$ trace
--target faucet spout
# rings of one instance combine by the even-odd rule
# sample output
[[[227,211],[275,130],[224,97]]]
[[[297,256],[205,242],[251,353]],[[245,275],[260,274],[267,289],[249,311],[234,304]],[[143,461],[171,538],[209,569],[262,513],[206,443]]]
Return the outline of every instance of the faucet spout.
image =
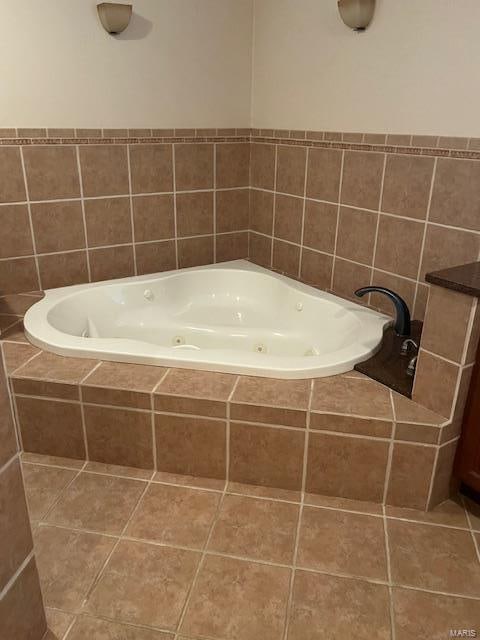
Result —
[[[395,316],[394,329],[396,334],[403,337],[407,337],[411,335],[411,326],[410,313],[406,302],[396,293],[388,288],[375,286],[369,286],[358,289],[354,292],[357,297],[363,297],[365,294],[374,292],[382,294],[388,297],[394,304],[396,317]]]

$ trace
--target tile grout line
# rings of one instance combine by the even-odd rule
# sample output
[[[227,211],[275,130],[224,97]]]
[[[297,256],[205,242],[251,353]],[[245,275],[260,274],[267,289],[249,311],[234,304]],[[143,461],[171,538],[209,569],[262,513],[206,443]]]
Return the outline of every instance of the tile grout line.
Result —
[[[91,272],[90,257],[89,245],[87,228],[86,217],[83,183],[83,179],[81,167],[80,156],[80,149],[78,145],[76,145],[76,154],[77,170],[79,178],[80,200],[80,204],[82,215],[82,221],[84,234],[87,269],[88,281],[92,282]]]
[[[217,262],[217,208],[216,206],[217,198],[217,146],[214,142],[213,147],[213,212],[212,210],[213,218],[213,263],[216,264]]]
[[[435,157],[432,173],[430,186],[423,231],[422,242],[420,250],[419,260],[414,297],[413,312],[414,316],[417,309],[417,302],[420,280],[423,264],[424,253],[425,247],[431,206],[436,176],[438,159]]]
[[[303,513],[305,502],[305,493],[307,477],[308,455],[311,408],[313,399],[314,387],[314,381],[313,378],[310,382],[309,394],[306,417],[306,424],[304,440],[304,446],[302,470],[302,482],[297,524],[295,532],[294,549],[292,561],[292,568],[290,578],[289,588],[286,605],[284,627],[283,640],[287,640],[290,625],[291,611],[293,603],[294,586],[297,566],[298,552],[300,540],[300,535]]]
[[[0,375],[4,376],[6,388],[9,400],[14,431],[16,447],[18,452],[23,451],[23,445],[18,416],[16,401],[13,389],[11,384],[11,380],[7,371],[4,349],[4,343],[0,339]]]
[[[128,175],[128,193],[130,213],[131,236],[133,256],[134,275],[138,275],[138,271],[136,251],[135,240],[135,227],[134,222],[133,203],[132,184],[131,161],[131,145],[127,143],[126,148],[127,171]]]
[[[85,461],[72,478],[63,488],[59,493],[57,497],[46,511],[42,517],[41,523],[44,522],[50,515],[63,497],[66,492],[74,482],[80,475],[86,466],[87,462]]]
[[[461,496],[462,505],[463,505],[465,512],[469,529],[475,549],[479,563],[480,563],[480,532],[479,534],[478,541],[476,533],[473,528],[472,519],[471,521],[470,513],[466,505],[465,497]]]
[[[274,174],[273,197],[273,204],[272,225],[270,241],[271,239],[270,259],[270,267],[273,268],[274,260],[273,262],[274,254],[274,246],[276,215],[277,186],[278,157],[278,152],[279,146],[275,144],[274,155]]]
[[[85,459],[87,463],[89,460],[89,450],[87,432],[85,414],[85,405],[83,399],[83,388],[82,386],[85,380],[87,380],[90,375],[101,366],[102,362],[103,361],[99,361],[78,383],[78,393],[82,426],[82,430],[84,442],[85,452]]]
[[[214,529],[218,520],[225,497],[226,493],[227,483],[225,483],[224,489],[221,494],[217,506],[206,540],[200,553],[201,553],[199,561],[191,584],[188,590],[175,630],[175,640],[180,639],[181,635],[181,628],[184,622],[187,611],[196,585],[207,556],[207,550],[213,534]]]
[[[154,386],[150,394],[151,423],[152,433],[152,443],[153,467],[154,471],[151,479],[153,479],[154,475],[158,471],[157,448],[156,438],[155,417],[156,414],[155,409],[155,393],[167,376],[170,372],[170,368],[166,368],[160,379]]]
[[[305,220],[306,204],[307,182],[308,175],[310,147],[306,149],[305,167],[304,186],[303,190],[302,207],[302,216],[300,236],[300,244],[299,261],[297,275],[298,279],[302,278],[301,277],[303,256],[304,242]]]
[[[174,223],[174,231],[175,253],[175,259],[176,269],[179,269],[178,237],[177,203],[176,164],[176,145],[171,143],[172,170],[173,205]]]
[[[388,450],[387,463],[385,472],[384,487],[382,502],[382,505],[385,505],[387,498],[391,472],[396,431],[396,412],[394,404],[393,395],[392,391],[390,388],[389,393],[392,415],[392,426],[391,433],[389,441],[390,442]]]
[[[391,640],[395,640],[396,636],[394,601],[393,587],[391,565],[389,536],[385,505],[382,505],[385,552],[389,595],[389,610],[391,634]]]
[[[387,514],[385,517],[389,520],[405,522],[427,526],[437,527],[462,531],[470,531],[469,527],[458,526],[441,523],[418,520],[411,518],[396,516]],[[373,513],[368,511],[343,508],[326,505],[322,505],[306,502],[303,505],[311,508],[355,514],[366,515],[376,518],[383,518],[384,516],[380,513]],[[295,505],[299,506],[301,501],[288,500],[280,498],[263,496],[235,491],[232,491],[226,488],[226,495],[233,495],[255,500],[269,501]],[[201,491],[220,494],[223,490],[200,486],[180,484],[163,480],[156,480],[152,478],[150,483],[172,486],[182,488],[187,488],[194,491]],[[140,482],[149,482],[149,480],[142,478],[138,478],[126,475],[108,473],[100,471],[87,469],[86,467],[80,471],[89,474],[120,478]],[[73,471],[78,471],[78,468],[44,463],[25,461],[21,460],[22,465],[39,466],[53,468],[58,468]],[[379,507],[383,506],[378,503],[370,503]],[[418,513],[423,513],[420,509]],[[52,526],[61,526],[59,525],[49,525]]]
[[[121,541],[131,521],[135,515],[141,503],[151,484],[151,480],[155,472],[153,470],[150,480],[145,481],[145,486],[139,497],[137,502],[118,537],[110,534],[110,537],[117,537],[117,540],[108,554],[104,562],[94,577],[87,590],[86,590],[84,598],[80,606],[80,610],[83,610],[86,604],[103,575],[110,560]]]
[[[387,159],[387,154],[384,155],[381,180],[380,184],[379,201],[377,215],[376,227],[375,231],[373,252],[371,265],[370,286],[372,286],[374,281],[375,264],[376,260],[378,241],[379,232],[381,216],[380,212],[383,201],[384,191],[384,187],[386,171]]]
[[[21,145],[20,150],[20,158],[24,184],[26,197],[26,203],[28,214],[30,233],[32,244],[32,248],[36,271],[37,280],[40,290],[43,290],[42,284],[38,256],[36,247],[36,243],[33,225],[31,209],[30,195],[24,156],[24,149]]]
[[[224,489],[226,490],[228,486],[230,478],[230,457],[231,453],[230,449],[231,431],[231,402],[240,381],[240,376],[237,376],[235,382],[226,402],[226,428],[225,426],[226,434],[226,451],[225,474],[225,485]]]
[[[342,193],[344,177],[345,150],[342,150],[341,156],[340,171],[340,175],[338,191],[338,203],[330,203],[337,207],[336,208],[337,214],[336,219],[336,223],[334,245],[333,252],[332,269],[330,281],[330,288],[333,292],[334,286],[334,282],[335,268],[337,257],[337,248],[339,232],[340,214],[341,207]]]

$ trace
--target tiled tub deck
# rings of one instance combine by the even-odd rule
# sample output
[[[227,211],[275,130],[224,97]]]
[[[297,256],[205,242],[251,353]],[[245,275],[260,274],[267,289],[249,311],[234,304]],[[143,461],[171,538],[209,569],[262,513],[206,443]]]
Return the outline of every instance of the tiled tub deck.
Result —
[[[458,437],[458,423],[454,424],[356,372],[313,380],[280,380],[61,357],[38,349],[26,342],[19,320],[3,333],[3,349],[14,399],[21,445],[26,452],[156,471],[164,477],[193,476],[257,486],[251,490],[266,495],[287,496],[297,500],[302,492],[426,510],[448,498],[452,463]]]

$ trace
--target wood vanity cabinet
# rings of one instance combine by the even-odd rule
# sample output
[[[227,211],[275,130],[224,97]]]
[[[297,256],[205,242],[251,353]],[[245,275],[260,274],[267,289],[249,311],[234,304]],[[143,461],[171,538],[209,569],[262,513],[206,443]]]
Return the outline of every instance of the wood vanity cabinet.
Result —
[[[477,354],[476,362],[473,372],[466,406],[463,420],[462,435],[457,453],[455,468],[455,475],[461,482],[480,496],[480,345]]]

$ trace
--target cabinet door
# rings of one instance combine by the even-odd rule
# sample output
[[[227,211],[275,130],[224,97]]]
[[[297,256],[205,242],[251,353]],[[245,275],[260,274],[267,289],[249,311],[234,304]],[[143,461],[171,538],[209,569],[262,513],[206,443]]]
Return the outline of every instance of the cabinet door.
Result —
[[[462,436],[457,454],[455,475],[464,483],[475,491],[480,493],[480,365],[479,361],[480,351],[480,347],[477,355],[477,359],[473,373],[463,421]]]

